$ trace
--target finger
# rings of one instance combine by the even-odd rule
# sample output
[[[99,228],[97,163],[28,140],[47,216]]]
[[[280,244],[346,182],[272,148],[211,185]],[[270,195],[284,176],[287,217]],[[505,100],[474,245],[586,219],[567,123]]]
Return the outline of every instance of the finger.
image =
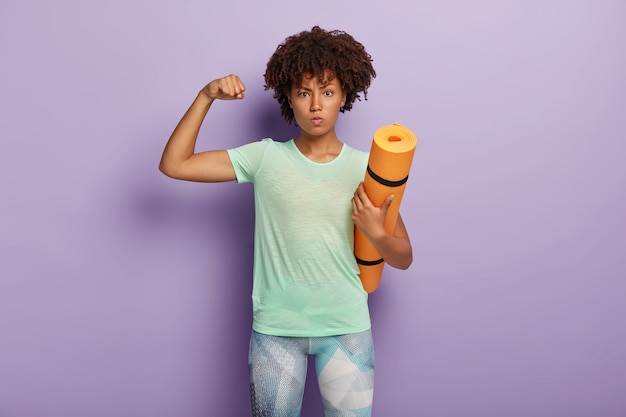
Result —
[[[362,188],[363,184],[361,181],[355,190],[353,197],[353,198],[361,200],[360,199],[359,193]]]
[[[360,208],[359,206],[360,204],[358,200],[358,198],[355,193],[351,201],[353,207],[353,211],[357,212]]]
[[[238,94],[242,96],[246,89],[246,88],[244,84],[238,76],[235,76],[234,83],[236,87]]]
[[[363,206],[366,207],[373,206],[370,199],[365,191],[363,184],[361,184],[357,190],[357,194],[360,201]]]
[[[227,94],[229,97],[236,98],[240,92],[237,85],[235,81],[232,77],[228,77],[227,81],[228,89]]]
[[[218,81],[218,85],[219,93],[222,97],[229,97],[231,94],[232,87],[228,76],[222,78]]]
[[[357,206],[356,202],[353,199],[352,203],[352,207],[353,209],[351,218],[355,226],[359,227],[360,223],[361,211]]]
[[[227,76],[229,85],[229,96],[240,99],[244,97],[245,86],[239,77],[234,74]]]
[[[395,197],[395,195],[391,194],[391,195],[387,197],[383,204],[381,208],[384,214],[385,216],[392,202]]]
[[[226,78],[223,78],[218,81],[218,93],[221,97],[228,96],[229,94],[229,89],[228,82]]]
[[[352,199],[353,203],[358,210],[361,210],[363,206],[363,203],[360,197],[357,189]]]
[[[352,206],[353,214],[356,214],[359,210],[356,203],[354,197],[351,201]]]

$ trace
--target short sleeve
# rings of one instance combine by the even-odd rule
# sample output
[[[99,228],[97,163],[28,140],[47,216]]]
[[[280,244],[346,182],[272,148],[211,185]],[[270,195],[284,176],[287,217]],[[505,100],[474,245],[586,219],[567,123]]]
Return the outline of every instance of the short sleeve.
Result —
[[[228,149],[227,151],[235,172],[237,182],[240,183],[253,182],[256,174],[261,168],[266,153],[273,140],[269,138],[266,138],[260,141],[247,144],[236,148]]]

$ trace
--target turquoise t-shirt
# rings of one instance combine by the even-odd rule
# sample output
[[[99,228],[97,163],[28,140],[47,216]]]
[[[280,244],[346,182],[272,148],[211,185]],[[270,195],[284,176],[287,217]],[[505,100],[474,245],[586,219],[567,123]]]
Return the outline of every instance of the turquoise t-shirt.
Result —
[[[364,177],[369,154],[354,149],[344,144],[340,153],[334,160],[326,163],[316,163],[303,155],[292,140],[285,142],[264,140],[228,150],[238,183],[253,182],[255,198],[254,279],[252,296],[253,306],[253,327],[255,331],[269,335],[303,337],[326,336],[360,332],[370,329],[370,319],[367,301],[369,295],[363,289],[354,255],[353,225],[351,199],[359,183]]]

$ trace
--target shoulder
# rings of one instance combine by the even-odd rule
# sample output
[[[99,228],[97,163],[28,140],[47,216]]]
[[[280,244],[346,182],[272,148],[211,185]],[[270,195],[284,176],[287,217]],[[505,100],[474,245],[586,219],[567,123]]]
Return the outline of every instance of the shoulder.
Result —
[[[355,161],[359,164],[365,166],[367,165],[369,157],[369,152],[368,152],[354,148],[345,143],[344,142],[344,147],[346,147],[346,153],[348,153],[349,157]]]
[[[272,138],[266,138],[241,145],[228,149],[227,150],[228,154],[233,158],[242,155],[256,155],[263,154],[271,147],[274,142]]]
[[[368,156],[369,154],[369,152],[368,152],[355,148],[344,142],[343,146],[345,147],[348,152],[355,153],[353,154],[364,156],[362,155]]]
[[[241,145],[233,149],[254,148],[267,148],[271,146],[271,145],[276,142],[271,138],[263,138],[263,139]]]
[[[264,138],[260,140],[242,146],[253,146],[259,148],[267,149],[275,151],[292,151],[295,146],[292,144],[293,140],[285,141],[286,142],[274,140],[273,138]]]

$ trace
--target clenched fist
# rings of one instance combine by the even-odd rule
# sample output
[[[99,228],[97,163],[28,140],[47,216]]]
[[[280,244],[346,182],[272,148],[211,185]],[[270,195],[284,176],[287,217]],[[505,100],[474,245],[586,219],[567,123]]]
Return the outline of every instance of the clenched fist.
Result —
[[[244,97],[245,86],[239,77],[234,74],[232,74],[212,81],[204,87],[201,91],[212,99],[230,100],[243,99]]]

